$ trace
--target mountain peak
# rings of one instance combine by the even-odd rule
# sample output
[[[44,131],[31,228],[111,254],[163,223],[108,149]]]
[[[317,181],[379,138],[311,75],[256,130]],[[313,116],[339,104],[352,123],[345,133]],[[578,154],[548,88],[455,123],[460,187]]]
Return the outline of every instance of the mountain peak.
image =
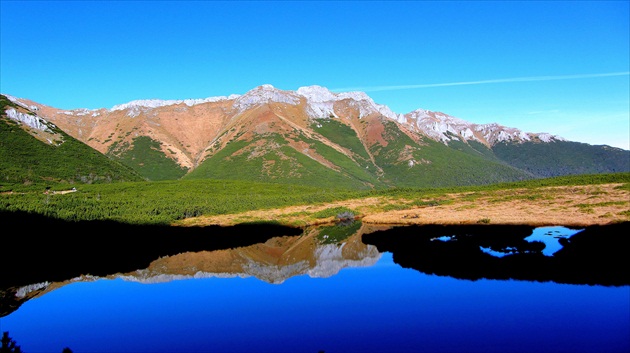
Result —
[[[250,92],[253,91],[261,91],[259,90],[268,91],[280,91],[279,89],[270,84],[262,84],[250,90]]]
[[[296,92],[298,94],[305,97],[308,101],[313,102],[324,102],[333,101],[337,100],[337,95],[331,92],[331,91],[324,87],[316,85],[308,86],[298,88]]]
[[[234,106],[239,112],[243,112],[253,106],[270,103],[270,102],[283,103],[293,105],[297,105],[300,101],[298,96],[292,92],[278,89],[269,84],[264,84],[249,91],[236,99]]]

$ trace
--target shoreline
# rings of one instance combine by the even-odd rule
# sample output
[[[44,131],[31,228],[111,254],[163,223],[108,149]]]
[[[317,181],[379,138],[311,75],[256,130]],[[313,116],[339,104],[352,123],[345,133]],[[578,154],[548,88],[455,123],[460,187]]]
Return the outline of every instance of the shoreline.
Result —
[[[475,224],[583,227],[593,225],[602,225],[630,221],[630,191],[623,187],[622,183],[612,184],[549,187],[542,188],[502,190],[476,193],[472,192],[426,196],[421,199],[407,199],[403,197],[377,197],[342,201],[323,204],[294,206],[278,209],[257,210],[233,214],[193,217],[174,222],[173,226],[205,226],[212,225],[229,226],[243,223],[272,222],[284,225],[302,227],[336,223],[335,217],[314,218],[315,212],[338,207],[343,207],[353,210],[356,219],[360,219],[364,224],[397,226],[434,224],[449,225]]]

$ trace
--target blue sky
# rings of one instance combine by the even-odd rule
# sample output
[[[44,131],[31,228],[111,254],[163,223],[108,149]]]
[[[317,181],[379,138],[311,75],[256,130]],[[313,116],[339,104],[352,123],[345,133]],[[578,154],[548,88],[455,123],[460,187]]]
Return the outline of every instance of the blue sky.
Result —
[[[107,108],[136,99],[183,99],[242,94],[255,87],[266,83],[287,91],[310,85],[320,85],[336,91],[361,90],[398,113],[407,113],[418,108],[440,111],[474,123],[497,123],[531,132],[549,132],[574,141],[615,146],[630,150],[630,9],[628,1],[346,1],[228,1],[0,1],[0,92],[61,108]]]

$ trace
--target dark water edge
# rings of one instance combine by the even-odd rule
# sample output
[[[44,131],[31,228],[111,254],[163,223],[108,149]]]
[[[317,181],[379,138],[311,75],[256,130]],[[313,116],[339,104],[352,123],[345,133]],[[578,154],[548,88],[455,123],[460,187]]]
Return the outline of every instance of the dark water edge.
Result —
[[[426,274],[445,276],[468,280],[491,279],[506,280],[510,279],[543,282],[550,281],[565,284],[579,284],[613,286],[630,285],[630,271],[628,271],[628,252],[630,248],[630,221],[616,224],[586,227],[568,239],[559,239],[562,248],[552,256],[545,256],[542,252],[545,246],[542,242],[528,242],[523,239],[532,234],[534,227],[491,225],[443,226],[435,225],[398,227],[393,229],[364,234],[362,239],[365,244],[375,245],[380,252],[392,252],[394,262],[405,268],[411,268]],[[490,256],[482,251],[481,246],[499,252],[509,248],[513,254],[501,257]],[[448,236],[450,241],[440,241],[435,238]]]
[[[531,235],[536,227],[512,225],[467,225],[449,226],[435,225],[401,226],[362,235],[362,243],[376,246],[379,252],[391,252],[395,263],[424,273],[469,280],[488,279],[510,279],[557,283],[614,286],[630,285],[630,274],[627,270],[627,254],[630,247],[630,221],[610,225],[585,227],[569,238],[558,239],[563,248],[551,256],[545,256],[542,251],[546,247],[541,241],[529,242],[524,239]],[[104,276],[143,269],[158,258],[183,253],[237,248],[265,242],[275,237],[303,235],[304,229],[268,224],[250,224],[234,226],[182,227],[125,224],[111,221],[91,221],[71,222],[23,212],[0,212],[0,221],[5,231],[0,238],[1,250],[0,265],[3,270],[0,279],[0,289],[29,285],[34,283],[63,281],[83,275]],[[510,249],[511,255],[496,258],[483,252],[481,247],[499,252]],[[450,241],[438,241],[438,237],[448,237]],[[359,229],[348,227],[353,234]]]
[[[1,237],[0,268],[4,269],[0,278],[0,289],[25,285],[47,281],[51,282],[67,280],[82,275],[105,276],[115,273],[132,271],[145,268],[153,261],[161,257],[187,252],[208,251],[234,248],[260,243],[277,236],[298,235],[302,234],[302,229],[270,224],[250,224],[227,227],[216,226],[198,227],[180,227],[145,225],[133,225],[109,221],[87,221],[71,222],[23,212],[0,212],[0,223],[4,231]]]

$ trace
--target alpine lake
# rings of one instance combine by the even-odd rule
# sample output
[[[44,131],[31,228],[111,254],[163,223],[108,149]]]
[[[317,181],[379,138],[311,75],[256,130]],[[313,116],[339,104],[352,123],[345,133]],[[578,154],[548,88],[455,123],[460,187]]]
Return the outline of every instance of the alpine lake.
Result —
[[[483,225],[442,226],[376,226],[354,221],[300,229],[268,224],[251,224],[229,227],[176,227],[126,226],[102,222],[78,224],[38,220],[32,221],[49,232],[37,236],[14,236],[2,245],[2,277],[0,281],[0,327],[26,352],[60,352],[67,347],[73,352],[597,352],[630,352],[630,278],[628,270],[628,223],[580,228]]]

